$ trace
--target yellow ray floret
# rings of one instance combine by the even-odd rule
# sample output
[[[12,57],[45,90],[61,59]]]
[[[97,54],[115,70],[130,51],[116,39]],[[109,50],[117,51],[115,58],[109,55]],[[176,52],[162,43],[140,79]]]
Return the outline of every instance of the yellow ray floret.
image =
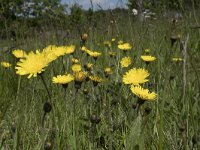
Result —
[[[25,55],[27,55],[25,51],[18,49],[14,50],[13,49],[12,54],[17,58],[23,58],[27,56]]]
[[[134,68],[126,72],[123,76],[123,82],[124,84],[128,84],[139,85],[140,83],[144,83],[148,81],[148,79],[146,79],[149,75],[148,71],[142,68],[136,69],[138,68]]]
[[[132,93],[139,97],[140,99],[150,101],[155,100],[157,98],[157,94],[155,92],[151,92],[147,89],[145,89],[140,86],[136,86],[132,85],[131,88]]]

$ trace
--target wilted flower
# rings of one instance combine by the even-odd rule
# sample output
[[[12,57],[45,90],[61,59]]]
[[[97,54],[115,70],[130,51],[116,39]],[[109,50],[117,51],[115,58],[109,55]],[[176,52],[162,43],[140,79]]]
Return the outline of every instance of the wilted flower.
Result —
[[[122,58],[122,60],[120,62],[122,68],[127,67],[132,63],[131,58],[129,57],[126,57]]]
[[[123,76],[123,82],[124,84],[128,84],[139,85],[140,83],[144,83],[148,81],[148,79],[146,79],[149,75],[148,71],[142,68],[136,69],[138,68],[134,68],[126,72]]]

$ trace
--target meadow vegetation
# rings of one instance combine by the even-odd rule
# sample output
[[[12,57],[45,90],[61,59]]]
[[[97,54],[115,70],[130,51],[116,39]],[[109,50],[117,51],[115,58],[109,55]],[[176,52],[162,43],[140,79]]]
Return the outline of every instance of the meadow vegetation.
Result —
[[[14,37],[11,33],[1,37],[0,50],[0,149],[16,149],[20,150],[35,149],[58,149],[62,150],[95,149],[125,149],[129,150],[146,149],[167,149],[171,150],[184,149],[200,149],[200,129],[199,125],[200,119],[200,78],[200,30],[199,26],[200,18],[200,13],[194,9],[183,13],[181,18],[174,18],[174,11],[163,13],[158,13],[142,20],[125,9],[119,9],[95,12],[91,11],[85,11],[77,9],[74,17],[72,13],[63,20],[52,21],[48,19],[37,27],[30,27],[27,20],[16,28]],[[17,58],[13,55],[13,51],[18,49],[25,51],[23,57]],[[140,86],[151,91],[146,93],[136,89]],[[64,75],[70,75],[61,80],[57,75]],[[142,55],[151,56],[155,58],[141,58]],[[31,59],[24,67],[22,62]],[[29,71],[40,69],[31,75]],[[125,77],[131,69],[130,77]],[[133,68],[138,69],[138,74],[134,72]],[[9,65],[1,62],[9,62]]]

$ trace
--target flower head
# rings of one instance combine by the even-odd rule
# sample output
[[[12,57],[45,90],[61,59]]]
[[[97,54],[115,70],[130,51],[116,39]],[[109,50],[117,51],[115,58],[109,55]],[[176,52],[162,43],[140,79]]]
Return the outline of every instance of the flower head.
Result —
[[[124,51],[130,50],[132,47],[129,43],[121,43],[123,44],[119,44],[118,47],[120,49]]]
[[[74,80],[79,82],[83,82],[86,78],[87,76],[87,72],[85,71],[81,71],[77,72],[74,72],[74,76],[73,74],[74,78]]]
[[[135,68],[132,69],[126,72],[123,76],[123,82],[124,84],[128,84],[139,85],[140,83],[144,83],[148,81],[148,79],[146,79],[149,75],[148,71],[144,69],[140,68],[139,69]]]
[[[113,57],[117,54],[114,52],[108,52],[108,53],[110,57]]]
[[[112,72],[111,68],[107,67],[104,69],[104,72],[108,74],[112,74]]]
[[[122,67],[122,68],[127,67],[132,63],[131,58],[129,57],[125,57],[121,59],[123,60],[120,61],[120,63]]]
[[[48,66],[49,61],[47,57],[42,53],[38,51],[35,52],[37,53],[32,52],[28,53],[26,57],[24,58],[26,59],[20,59],[15,68],[17,70],[16,73],[20,75],[29,75],[28,78],[31,78],[32,76],[36,77],[39,74],[44,71],[44,68]]]
[[[8,62],[3,61],[2,63],[1,61],[1,66],[5,68],[10,68],[12,65]]]
[[[133,93],[137,96],[142,100],[144,100],[151,101],[156,99],[157,98],[157,94],[155,92],[151,92],[147,89],[145,89],[140,86],[136,86],[132,85],[131,88],[132,93]]]
[[[150,49],[145,49],[144,51],[147,53],[151,51]]]
[[[27,55],[25,51],[18,49],[14,50],[13,49],[12,54],[17,58],[23,58],[27,56],[25,55]]]
[[[156,58],[154,56],[148,55],[142,55],[141,58],[143,61],[148,62],[154,61]]]
[[[57,77],[53,77],[52,79],[53,83],[62,84],[67,84],[74,80],[74,77],[72,75],[68,74],[66,75],[58,75]]]
[[[72,66],[72,70],[73,72],[77,72],[81,71],[81,65],[77,64],[73,64]]]
[[[105,45],[109,47],[111,47],[111,42],[109,41],[104,41],[104,45]]]
[[[93,83],[94,86],[96,86],[100,83],[104,81],[103,80],[101,77],[97,76],[95,76],[91,75],[90,77],[89,75],[89,78]]]
[[[93,64],[91,63],[86,63],[84,66],[84,68],[88,71],[90,71],[92,68]]]

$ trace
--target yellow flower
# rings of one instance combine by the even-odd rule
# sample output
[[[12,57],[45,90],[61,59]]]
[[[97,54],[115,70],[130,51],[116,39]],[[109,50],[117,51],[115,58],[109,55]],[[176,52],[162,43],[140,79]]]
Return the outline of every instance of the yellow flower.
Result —
[[[100,53],[95,51],[93,52],[89,52],[88,54],[92,57],[96,59],[102,54]]]
[[[25,51],[18,49],[14,50],[13,49],[12,54],[17,58],[23,58],[27,56],[25,55],[27,55]]]
[[[5,68],[8,68],[12,66],[9,62],[7,62],[3,61],[2,63],[1,61],[1,66]]]
[[[79,82],[83,82],[86,78],[87,76],[87,72],[85,71],[81,71],[77,72],[74,72],[74,76],[73,74],[74,78],[74,80]]]
[[[128,84],[139,85],[140,83],[144,83],[148,81],[148,79],[146,79],[149,75],[148,71],[142,68],[136,69],[138,68],[134,68],[126,72],[123,76],[123,82],[124,84]]]
[[[79,62],[79,60],[75,58],[72,58],[72,63],[75,64]]]
[[[114,52],[108,52],[108,53],[110,57],[113,57],[117,54]]]
[[[148,62],[154,61],[156,58],[154,56],[146,55],[142,55],[141,58],[143,61]]]
[[[57,57],[65,55],[67,51],[65,50],[67,50],[65,46],[58,46],[60,47],[56,47],[56,49],[53,49],[54,53]]]
[[[175,57],[171,59],[173,60],[171,61],[175,62],[179,62],[183,61],[183,59],[178,57]]]
[[[84,68],[88,71],[90,71],[92,68],[93,64],[89,63],[86,63],[84,66]]]
[[[84,51],[88,50],[84,45],[82,48],[81,46],[81,51],[86,52]]]
[[[119,39],[118,44],[123,44],[123,42],[124,41],[120,40]]]
[[[95,76],[91,75],[90,77],[89,75],[89,78],[93,83],[94,86],[97,86],[99,82],[100,83],[103,82],[103,79],[97,76]]]
[[[66,48],[66,54],[70,54],[74,53],[75,49],[75,46],[73,45],[68,46],[64,47]]]
[[[77,64],[73,64],[72,66],[72,70],[73,72],[77,72],[81,71],[81,65]]]
[[[59,56],[59,55],[55,53],[57,52],[55,52],[57,48],[55,45],[51,45],[47,46],[46,48],[44,48],[42,52],[49,61],[49,63],[57,59]]]
[[[128,43],[122,43],[124,44],[119,44],[118,47],[120,49],[126,51],[131,49],[133,47]]]
[[[62,84],[67,84],[74,80],[74,77],[72,75],[68,74],[64,75],[58,75],[57,77],[53,77],[52,79],[53,83]]]
[[[109,47],[111,47],[111,42],[109,41],[104,41],[104,45],[105,45]]]
[[[122,60],[120,62],[122,68],[127,67],[132,63],[131,58],[129,57],[126,57],[122,58]]]
[[[112,72],[111,68],[107,67],[104,69],[104,72],[108,74],[112,74]]]
[[[114,38],[112,38],[111,41],[114,42],[117,40]]]
[[[16,73],[20,75],[29,75],[28,78],[35,77],[42,72],[43,72],[45,67],[48,66],[49,61],[47,57],[42,53],[41,53],[38,51],[35,52],[37,53],[32,52],[28,53],[25,59],[20,59],[15,68],[17,70]]]
[[[151,51],[150,49],[145,49],[144,51],[147,53]]]
[[[131,88],[132,93],[133,93],[137,96],[142,100],[144,100],[151,101],[156,99],[157,98],[157,94],[155,92],[151,92],[147,89],[145,89],[140,86],[136,86],[132,85]]]

